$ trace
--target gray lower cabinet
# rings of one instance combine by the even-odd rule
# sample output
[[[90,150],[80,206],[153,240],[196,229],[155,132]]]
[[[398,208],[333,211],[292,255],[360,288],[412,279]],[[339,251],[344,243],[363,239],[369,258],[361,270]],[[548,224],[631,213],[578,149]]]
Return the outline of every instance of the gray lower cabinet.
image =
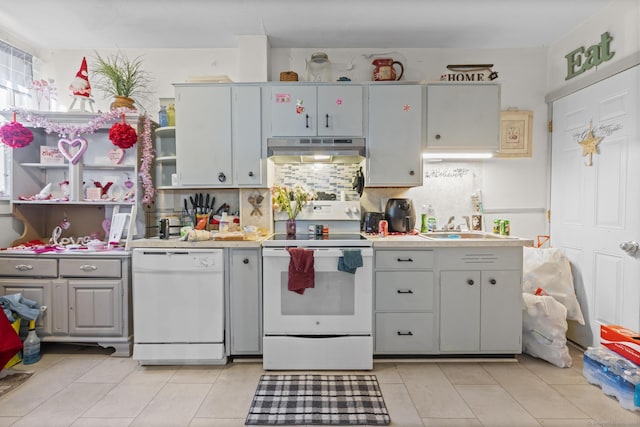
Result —
[[[261,257],[260,248],[250,249],[228,249],[229,270],[228,290],[227,294],[229,297],[227,314],[229,313],[228,321],[229,325],[227,336],[230,342],[229,349],[231,355],[258,355],[262,353],[262,308]]]
[[[436,327],[436,301],[434,273],[434,250],[408,250],[394,249],[392,250],[376,250],[375,255],[375,301],[374,305],[375,319],[375,337],[374,354],[428,354],[437,352]]]
[[[110,258],[111,259],[78,257],[59,258],[53,257],[44,259],[24,257],[0,257],[0,295],[20,293],[25,297],[34,300],[46,308],[37,321],[37,332],[44,342],[94,342],[104,347],[114,347],[116,351],[112,355],[129,357],[131,353],[132,337],[130,290],[130,259],[126,257]]]
[[[512,354],[521,353],[522,317],[522,247],[514,248],[473,248],[439,249],[438,254],[439,265],[440,321],[440,352],[445,353]]]

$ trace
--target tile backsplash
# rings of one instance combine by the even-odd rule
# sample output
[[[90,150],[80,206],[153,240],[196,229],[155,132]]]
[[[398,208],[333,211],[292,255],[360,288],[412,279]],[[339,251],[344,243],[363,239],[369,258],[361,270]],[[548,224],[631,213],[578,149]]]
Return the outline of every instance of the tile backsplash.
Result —
[[[318,192],[334,193],[339,197],[340,192],[344,191],[347,200],[359,200],[359,196],[352,186],[353,179],[360,166],[357,164],[299,164],[287,163],[287,164],[275,164],[274,177],[276,183],[290,187],[301,186],[311,191]]]
[[[384,211],[388,198],[412,198],[418,219],[424,205],[432,204],[435,211],[438,227],[442,227],[451,216],[455,216],[454,223],[457,225],[464,222],[463,216],[470,216],[473,212],[471,200],[472,194],[482,188],[482,162],[444,162],[436,163],[425,161],[423,168],[423,186],[411,188],[365,188],[363,196],[359,197],[357,193],[352,187],[352,180],[360,165],[354,164],[275,164],[274,177],[277,184],[293,187],[299,185],[309,190],[340,194],[344,190],[347,200],[360,200],[363,211]]]

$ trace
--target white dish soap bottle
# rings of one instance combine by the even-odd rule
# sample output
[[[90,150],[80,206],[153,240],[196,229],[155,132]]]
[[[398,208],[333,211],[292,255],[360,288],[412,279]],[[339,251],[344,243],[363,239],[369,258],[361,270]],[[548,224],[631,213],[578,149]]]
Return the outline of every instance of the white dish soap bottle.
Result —
[[[434,209],[431,204],[428,205],[427,214],[427,227],[429,232],[435,232],[437,228],[436,219]]]

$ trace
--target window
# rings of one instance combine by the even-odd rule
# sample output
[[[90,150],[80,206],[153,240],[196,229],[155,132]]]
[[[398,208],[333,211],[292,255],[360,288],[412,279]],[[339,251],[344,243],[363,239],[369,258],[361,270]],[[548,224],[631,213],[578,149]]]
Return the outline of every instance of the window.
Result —
[[[0,111],[12,106],[27,107],[30,103],[30,97],[29,87],[33,80],[33,56],[4,42],[0,41]],[[0,148],[0,199],[5,199],[9,197],[10,180],[10,149],[3,144]],[[0,119],[0,122],[4,122],[4,119]]]

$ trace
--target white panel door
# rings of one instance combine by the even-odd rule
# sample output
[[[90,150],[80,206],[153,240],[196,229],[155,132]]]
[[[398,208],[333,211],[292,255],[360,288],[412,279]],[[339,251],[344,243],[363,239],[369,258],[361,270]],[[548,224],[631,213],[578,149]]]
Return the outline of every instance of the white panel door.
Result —
[[[636,331],[640,330],[640,251],[631,256],[620,248],[621,242],[640,242],[640,181],[638,170],[640,163],[639,116],[640,67],[635,67],[554,102],[553,109],[551,200],[551,243],[565,250],[572,263],[576,291],[587,325],[581,326],[574,321],[569,322],[568,338],[584,346],[596,345],[599,341],[600,324],[619,324]],[[595,137],[602,138],[590,160],[579,143],[587,137],[591,125]]]

